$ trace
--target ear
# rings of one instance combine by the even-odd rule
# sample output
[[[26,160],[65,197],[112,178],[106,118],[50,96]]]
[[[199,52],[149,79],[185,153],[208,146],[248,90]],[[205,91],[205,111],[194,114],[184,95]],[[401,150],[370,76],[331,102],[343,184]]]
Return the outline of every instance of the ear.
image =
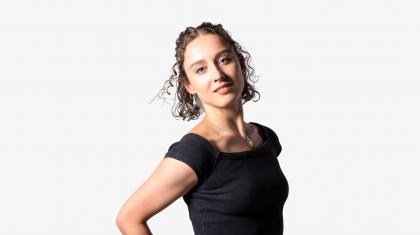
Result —
[[[185,78],[182,80],[182,84],[187,91],[191,94],[195,94],[195,90],[193,86],[188,80],[189,79]]]

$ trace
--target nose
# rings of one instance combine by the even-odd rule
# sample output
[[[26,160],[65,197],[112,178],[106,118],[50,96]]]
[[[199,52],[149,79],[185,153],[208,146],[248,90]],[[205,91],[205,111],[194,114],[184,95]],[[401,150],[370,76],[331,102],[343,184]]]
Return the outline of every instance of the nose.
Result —
[[[213,72],[212,76],[215,82],[219,80],[226,80],[227,76],[226,75],[223,71],[218,65],[214,65],[213,68]]]

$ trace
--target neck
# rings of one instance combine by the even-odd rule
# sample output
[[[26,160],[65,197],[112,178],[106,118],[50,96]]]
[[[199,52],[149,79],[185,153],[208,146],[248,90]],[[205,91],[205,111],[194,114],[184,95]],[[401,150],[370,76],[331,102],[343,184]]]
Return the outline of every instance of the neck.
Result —
[[[246,125],[244,121],[242,105],[238,105],[236,109],[231,108],[227,109],[214,108],[208,109],[207,107],[204,119],[208,121],[211,126],[216,126],[217,131],[220,135],[233,134],[238,134],[245,139],[247,135],[246,130]],[[224,131],[228,129],[229,131]]]

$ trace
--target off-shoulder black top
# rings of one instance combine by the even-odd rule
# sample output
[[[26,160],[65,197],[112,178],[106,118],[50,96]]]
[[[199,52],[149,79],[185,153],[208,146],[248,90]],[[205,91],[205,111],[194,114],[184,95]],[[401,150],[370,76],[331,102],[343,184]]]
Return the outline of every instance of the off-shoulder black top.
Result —
[[[190,217],[195,235],[283,235],[283,207],[289,192],[289,186],[278,161],[278,157],[282,149],[277,135],[271,128],[255,122],[249,122],[257,127],[260,134],[263,138],[263,143],[253,149],[240,152],[219,152],[206,138],[194,133],[187,133],[178,141],[171,144],[165,156],[177,159],[185,163],[192,168],[197,175],[198,182],[183,198],[188,207]]]

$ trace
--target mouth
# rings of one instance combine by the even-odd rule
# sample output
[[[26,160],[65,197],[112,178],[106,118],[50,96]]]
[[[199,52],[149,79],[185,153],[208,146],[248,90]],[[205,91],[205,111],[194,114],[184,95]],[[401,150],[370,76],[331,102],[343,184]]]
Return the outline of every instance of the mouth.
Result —
[[[219,89],[232,86],[234,84],[232,83],[227,83],[225,84],[224,84],[215,89],[214,92],[217,92]]]

